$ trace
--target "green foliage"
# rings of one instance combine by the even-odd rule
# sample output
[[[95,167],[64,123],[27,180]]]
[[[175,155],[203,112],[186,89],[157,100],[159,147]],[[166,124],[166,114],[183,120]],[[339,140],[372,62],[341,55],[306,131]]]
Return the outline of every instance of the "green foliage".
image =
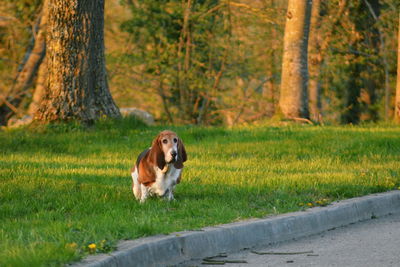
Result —
[[[252,122],[272,116],[278,102],[284,27],[286,15],[287,1],[274,0],[260,1],[233,1],[211,0],[191,1],[190,12],[185,29],[185,15],[189,1],[167,0],[141,0],[133,1],[111,0],[106,2],[106,44],[108,77],[113,96],[119,106],[134,106],[151,112],[157,120],[181,124],[232,125]],[[328,46],[322,57],[322,71],[320,77],[323,94],[323,119],[325,123],[376,121],[385,118],[384,75],[387,75],[390,97],[389,102],[391,111],[396,80],[397,36],[399,1],[392,0],[344,1],[322,1],[322,23],[318,34],[323,41],[328,40]],[[1,19],[0,24],[0,94],[11,88],[32,36],[32,27],[36,22],[43,0],[4,0],[0,6]],[[334,24],[340,3],[347,3],[343,16]],[[374,19],[366,3],[374,7],[379,2],[379,8],[375,8],[379,20]]]
[[[10,0],[4,0],[4,2],[13,4],[11,10],[12,14],[13,12],[17,18],[23,21],[30,22],[34,21],[37,17],[37,13],[38,14],[40,10],[38,9],[41,7],[43,0],[20,0],[16,1]]]
[[[329,24],[336,18],[333,14],[337,11],[340,1],[333,1],[323,2],[324,13],[323,22],[333,32],[323,67],[322,75],[325,104],[325,112],[331,119],[345,123],[358,123],[362,121],[376,121],[386,117],[384,108],[385,82],[385,69],[386,67],[389,81],[395,79],[395,64],[397,40],[391,37],[395,34],[398,21],[393,20],[393,16],[398,16],[398,9],[394,5],[394,1],[388,0],[382,1],[371,0],[367,1],[348,1],[343,15],[335,26]],[[393,88],[393,83],[386,85]],[[336,114],[335,118],[328,114]]]
[[[166,119],[170,121],[190,123],[200,123],[204,120],[205,110],[213,107],[212,91],[217,90],[218,74],[222,69],[225,62],[228,45],[224,43],[230,35],[226,6],[217,0],[195,1],[191,4],[176,0],[167,0],[159,2],[149,0],[137,1],[137,6],[131,6],[132,18],[121,25],[121,29],[131,34],[137,48],[137,54],[133,57],[138,60],[134,64],[141,65],[144,72],[154,80],[154,86],[163,101],[163,105],[167,115]]]
[[[229,129],[223,128],[170,127],[183,138],[190,159],[185,165],[182,183],[176,187],[176,201],[170,203],[154,197],[141,206],[133,197],[129,171],[139,153],[150,145],[152,138],[164,127],[146,127],[127,121],[103,121],[89,129],[74,125],[59,125],[37,130],[17,130],[0,132],[0,241],[0,266],[60,266],[92,253],[111,251],[120,239],[132,239],[155,234],[194,229],[249,218],[300,210],[311,205],[324,205],[335,200],[394,189],[400,187],[399,146],[399,127],[366,125],[362,127],[306,127],[294,126],[284,127],[258,126]]]

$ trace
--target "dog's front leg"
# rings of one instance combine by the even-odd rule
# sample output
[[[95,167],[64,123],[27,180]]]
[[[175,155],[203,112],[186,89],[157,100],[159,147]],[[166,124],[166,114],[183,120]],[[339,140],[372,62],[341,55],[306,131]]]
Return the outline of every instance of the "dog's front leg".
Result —
[[[141,199],[141,186],[138,181],[138,175],[136,167],[134,171],[134,172],[131,173],[132,179],[133,180],[132,187],[133,193],[136,199],[139,200]]]
[[[149,190],[145,185],[141,184],[140,183],[141,193],[140,203],[144,203],[147,198],[149,194]]]
[[[174,200],[173,190],[172,189],[168,189],[164,196],[166,200],[170,201]]]

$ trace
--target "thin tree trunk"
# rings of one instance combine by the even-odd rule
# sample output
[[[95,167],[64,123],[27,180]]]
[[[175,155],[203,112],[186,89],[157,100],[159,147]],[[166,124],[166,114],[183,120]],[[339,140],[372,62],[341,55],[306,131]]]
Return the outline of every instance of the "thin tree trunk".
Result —
[[[394,118],[396,123],[400,124],[400,15],[399,17],[398,38],[398,52],[397,50],[398,55],[397,62],[397,84],[396,88],[395,107],[395,111]]]
[[[321,29],[320,31],[321,21],[320,11],[321,5],[321,0],[313,0],[312,12],[311,15],[310,36],[308,48],[309,58],[309,63],[308,67],[309,73],[309,85],[308,83],[309,100],[310,118],[315,121],[320,121],[321,117],[321,91],[320,76],[322,56],[321,54],[320,39]]]
[[[179,39],[177,57],[178,55],[178,63],[177,82],[177,86],[179,91],[179,95],[181,118],[189,118],[188,109],[188,98],[189,92],[186,90],[188,89],[187,82],[187,73],[189,65],[190,47],[189,48],[190,42],[189,22],[192,5],[191,0],[187,0],[186,6],[183,6],[184,10],[183,24],[181,33]],[[186,43],[186,50],[184,58],[182,55],[182,51],[185,45]],[[184,66],[182,69],[182,60],[184,62]]]
[[[347,9],[347,0],[338,0],[338,10],[334,17],[330,20],[331,26],[327,32],[322,32],[320,28],[316,30],[312,24],[316,23],[312,21],[315,17],[313,13],[318,9],[320,14],[322,6],[321,5],[325,3],[320,0],[314,0],[313,5],[311,19],[311,26],[309,46],[309,75],[308,88],[310,101],[309,108],[310,106],[311,119],[322,123],[323,104],[322,103],[322,84],[320,75],[323,68],[326,55],[333,35],[342,20],[343,15]],[[312,40],[317,34],[321,36],[318,39],[317,49],[316,51]],[[322,19],[319,15],[318,22],[321,27]],[[314,47],[314,49],[310,48]]]
[[[341,116],[341,123],[346,124],[355,124],[359,123],[360,119],[361,109],[360,102],[359,100],[361,91],[360,87],[359,82],[355,77],[359,77],[363,67],[361,64],[357,63],[359,56],[355,54],[353,61],[350,65],[348,70],[348,74],[352,77],[347,80],[347,87],[346,85],[347,90],[345,90],[343,99],[344,103],[344,110]]]
[[[368,10],[370,6],[377,18],[379,15],[379,0],[369,1],[357,1],[350,5],[348,14],[349,24],[346,29],[352,33],[350,38],[346,60],[348,67],[347,71],[348,75],[346,89],[344,93],[341,120],[342,123],[347,123],[358,124],[360,120],[371,121],[376,121],[378,117],[376,105],[377,99],[377,86],[382,83],[382,78],[380,70],[383,67],[377,64],[378,60],[375,60],[370,54],[378,55],[379,47],[379,38],[375,20]],[[357,17],[352,14],[359,14]]]
[[[275,112],[275,96],[276,92],[274,75],[276,71],[276,59],[275,61],[276,55],[275,48],[271,47],[268,51],[269,65],[266,72],[267,81],[263,84],[262,91],[262,96],[266,101],[264,109],[268,117],[272,117]],[[277,37],[275,25],[274,25],[267,29],[271,40],[276,40]],[[268,4],[272,8],[276,8],[274,0],[270,0]],[[265,6],[266,7],[267,3]]]
[[[284,47],[282,69],[281,87],[279,104],[280,112],[285,118],[309,118],[308,103],[308,96],[307,89],[308,77],[307,56],[308,38],[312,1],[308,0],[289,0],[284,38]]]
[[[18,74],[12,88],[4,98],[5,99],[0,99],[0,125],[6,125],[11,116],[18,112],[18,108],[23,99],[31,86],[35,76],[44,57],[46,48],[45,39],[48,16],[48,0],[44,0],[42,9],[36,33],[33,33],[35,38],[33,38],[33,47],[25,57],[23,66],[21,70]]]
[[[385,51],[386,49],[385,40],[381,30],[377,25],[376,27],[377,32],[379,39],[380,45],[379,49],[380,48],[382,55],[382,63],[384,70],[384,80],[385,78],[384,86],[385,98],[384,96],[385,110],[384,117],[386,121],[389,119],[390,93],[390,89],[389,76],[390,78],[389,70],[390,68],[388,62],[387,56]],[[368,0],[364,0],[371,14],[376,22],[380,21],[379,20],[379,16],[380,10],[379,2],[374,2],[374,6],[371,5]]]
[[[158,92],[161,98],[163,104],[163,108],[167,116],[168,121],[171,123],[173,123],[173,118],[169,110],[168,105],[167,99],[164,91],[163,78],[161,74],[160,73],[158,78],[159,80],[158,88]]]
[[[48,76],[46,92],[39,108],[35,115],[36,119],[44,122],[57,121],[79,120],[85,123],[90,123],[103,116],[114,117],[119,117],[120,113],[111,96],[108,86],[105,67],[104,46],[104,0],[95,1],[87,0],[72,0],[67,2],[54,0],[50,0],[49,11],[49,23],[47,39],[47,52]]]
[[[42,62],[42,63],[39,68],[37,76],[36,85],[32,98],[32,100],[29,106],[28,110],[28,114],[32,117],[34,116],[38,109],[46,91],[47,78],[48,74],[48,68],[46,60],[46,56]]]
[[[378,110],[376,104],[378,100],[378,89],[383,82],[383,74],[380,70],[385,68],[383,61],[379,60],[377,62],[373,62],[373,60],[370,60],[370,64],[366,63],[365,64],[366,73],[368,74],[365,78],[365,90],[361,90],[364,94],[362,99],[363,109],[361,115],[361,120],[366,121],[371,121],[375,122],[379,119]],[[364,42],[369,46],[369,51],[378,57],[381,58],[379,55],[380,46],[384,45],[383,40],[380,36],[380,32],[377,23],[379,19],[380,13],[380,7],[379,0],[364,0],[365,7],[369,12],[373,19],[369,19],[369,23],[365,26],[366,32],[370,33],[366,37]],[[378,77],[376,77],[376,73],[380,73]]]

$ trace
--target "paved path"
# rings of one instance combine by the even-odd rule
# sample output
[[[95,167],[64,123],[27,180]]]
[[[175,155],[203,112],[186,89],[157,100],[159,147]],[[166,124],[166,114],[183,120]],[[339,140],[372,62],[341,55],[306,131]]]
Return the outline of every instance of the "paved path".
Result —
[[[396,214],[370,220],[331,230],[318,235],[278,244],[265,247],[254,248],[253,251],[262,252],[308,252],[304,254],[294,255],[258,255],[251,252],[251,250],[245,250],[235,254],[229,254],[228,257],[213,258],[213,260],[243,260],[249,263],[226,264],[222,266],[248,267],[253,266],[363,266],[400,266],[400,214]],[[203,261],[194,261],[181,264],[177,266],[206,266]]]

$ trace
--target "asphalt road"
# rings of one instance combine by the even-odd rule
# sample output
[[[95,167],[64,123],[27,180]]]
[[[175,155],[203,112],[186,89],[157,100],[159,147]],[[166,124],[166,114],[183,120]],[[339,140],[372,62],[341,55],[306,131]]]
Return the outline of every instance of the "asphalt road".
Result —
[[[363,266],[400,266],[400,214],[396,214],[370,220],[331,230],[318,235],[308,237],[264,247],[258,247],[241,251],[237,253],[222,255],[227,257],[216,257],[208,260],[213,262],[215,267],[216,261],[245,261],[248,263],[226,263],[220,266],[250,267],[251,266]],[[207,266],[207,262],[203,260],[182,263],[177,266]],[[258,255],[265,252],[277,254],[268,254]],[[302,253],[300,254],[289,254],[291,253]]]

